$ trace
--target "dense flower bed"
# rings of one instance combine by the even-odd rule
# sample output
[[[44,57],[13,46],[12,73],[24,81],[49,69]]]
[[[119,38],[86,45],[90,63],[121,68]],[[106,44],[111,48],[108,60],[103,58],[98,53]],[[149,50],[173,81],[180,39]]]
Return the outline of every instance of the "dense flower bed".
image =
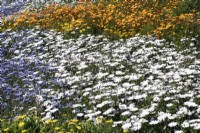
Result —
[[[200,19],[199,12],[194,8],[193,10],[189,9],[189,5],[184,5],[182,0],[175,1],[173,0],[169,0],[165,2],[154,1],[133,1],[125,2],[127,1],[113,2],[78,2],[74,5],[68,4],[50,4],[38,9],[28,9],[24,12],[19,14],[12,19],[8,21],[4,21],[1,30],[4,30],[9,28],[13,29],[17,29],[30,28],[34,26],[40,26],[41,29],[54,29],[61,32],[68,33],[76,29],[81,33],[102,34],[113,39],[122,38],[127,38],[139,33],[147,35],[153,35],[159,38],[164,38],[170,40],[176,40],[180,41],[181,37],[196,37],[200,32]]]
[[[175,1],[167,0],[166,2],[152,1],[116,1],[70,2],[64,3],[60,1],[56,3],[49,1],[47,3],[39,2],[32,3],[28,2],[3,3],[0,7],[0,11],[3,15],[3,19],[0,28],[0,132],[32,133],[47,132],[58,133],[89,132],[93,133],[112,132],[118,133],[137,132],[151,133],[156,132],[173,132],[177,133],[188,132],[199,132],[200,122],[199,116],[200,110],[200,79],[199,22],[199,14],[197,6],[189,1]],[[180,46],[186,46],[187,49],[180,49]],[[12,16],[17,10],[21,11]]]
[[[197,51],[192,42],[188,40],[191,44],[190,49],[177,52],[177,48],[174,44],[170,44],[163,40],[158,40],[150,36],[136,37],[129,38],[124,42],[123,40],[117,41],[110,41],[103,36],[99,36],[83,35],[76,39],[72,39],[64,40],[62,34],[52,31],[27,30],[17,32],[7,31],[0,34],[0,43],[1,41],[0,54],[1,58],[0,63],[0,68],[1,72],[0,79],[1,91],[0,95],[1,99],[1,117],[8,119],[25,113],[29,110],[35,110],[38,116],[42,117],[42,120],[55,119],[61,118],[63,113],[75,118],[93,121],[98,118],[112,119],[112,126],[120,126],[125,130],[150,132],[164,130],[160,125],[164,125],[166,131],[178,129],[184,131],[198,129],[199,98],[199,88],[200,68],[199,51]],[[185,123],[191,125],[185,128]]]

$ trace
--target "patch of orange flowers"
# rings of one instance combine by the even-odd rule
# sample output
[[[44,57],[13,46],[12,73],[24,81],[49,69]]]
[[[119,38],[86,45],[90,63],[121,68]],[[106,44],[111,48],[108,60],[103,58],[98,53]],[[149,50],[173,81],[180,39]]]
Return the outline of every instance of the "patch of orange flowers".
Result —
[[[38,25],[42,29],[53,29],[67,33],[74,30],[74,29],[78,29],[80,33],[85,32],[89,32],[95,34],[104,34],[112,37],[127,38],[134,35],[138,33],[143,34],[149,34],[154,35],[159,38],[164,37],[171,35],[176,37],[180,34],[184,34],[188,32],[193,28],[200,25],[200,21],[197,16],[197,12],[181,14],[176,14],[175,10],[177,10],[181,1],[181,0],[173,1],[175,0],[169,0],[164,4],[158,1],[121,1],[119,2],[116,0],[112,2],[101,1],[94,3],[86,1],[77,3],[75,6],[69,5],[63,5],[53,4],[46,7],[40,10],[26,10],[23,14],[18,14],[11,19],[3,22],[3,29],[9,29],[7,28],[15,29],[30,28]]]

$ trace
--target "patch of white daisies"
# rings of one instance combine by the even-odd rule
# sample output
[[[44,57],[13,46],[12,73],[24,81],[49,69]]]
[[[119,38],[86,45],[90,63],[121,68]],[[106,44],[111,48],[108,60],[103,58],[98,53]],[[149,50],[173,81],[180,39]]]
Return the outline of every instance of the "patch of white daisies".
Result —
[[[41,114],[44,119],[52,119],[58,117],[59,111],[69,107],[78,118],[82,118],[94,120],[98,117],[112,118],[114,121],[113,126],[121,125],[122,129],[129,129],[133,131],[140,130],[144,124],[151,126],[161,125],[164,123],[163,128],[168,127],[174,129],[195,128],[197,131],[200,127],[200,58],[200,52],[193,46],[185,50],[178,51],[175,45],[165,42],[165,40],[159,40],[152,37],[142,36],[137,36],[130,38],[125,41],[110,41],[103,36],[82,35],[78,38],[65,40],[62,34],[52,31],[40,31],[36,29],[15,32],[17,31],[7,31],[0,34],[0,108],[0,112],[5,114],[12,110],[12,114],[18,115],[19,111],[24,111],[37,109],[41,109]]]

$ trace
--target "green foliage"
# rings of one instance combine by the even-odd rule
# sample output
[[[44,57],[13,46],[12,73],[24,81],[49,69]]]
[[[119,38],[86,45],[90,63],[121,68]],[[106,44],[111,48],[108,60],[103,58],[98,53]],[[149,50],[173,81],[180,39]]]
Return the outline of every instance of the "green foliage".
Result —
[[[119,133],[123,130],[118,127],[112,127],[112,120],[105,120],[102,118],[98,118],[98,124],[93,123],[93,122],[88,120],[84,121],[82,121],[75,119],[70,119],[64,115],[63,116],[63,117],[58,120],[54,119],[54,120],[47,119],[49,120],[42,120],[41,118],[34,116],[21,115],[21,116],[16,117],[16,119],[14,120],[7,120],[1,119],[0,118],[1,122],[0,132],[13,133],[60,133],[68,132],[69,133],[75,133],[73,132],[80,133],[103,133],[101,132],[108,133],[114,133],[112,132]]]

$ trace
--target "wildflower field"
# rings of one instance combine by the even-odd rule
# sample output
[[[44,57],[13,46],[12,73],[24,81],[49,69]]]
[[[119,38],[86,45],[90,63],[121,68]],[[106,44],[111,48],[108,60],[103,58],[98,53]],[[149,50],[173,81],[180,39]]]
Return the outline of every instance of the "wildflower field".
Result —
[[[54,0],[27,0],[20,1],[10,0],[0,0],[0,122],[0,133],[122,133],[130,133],[134,132],[143,133],[196,133],[200,132],[200,0],[132,0],[109,0],[89,1],[82,0],[78,1]]]

